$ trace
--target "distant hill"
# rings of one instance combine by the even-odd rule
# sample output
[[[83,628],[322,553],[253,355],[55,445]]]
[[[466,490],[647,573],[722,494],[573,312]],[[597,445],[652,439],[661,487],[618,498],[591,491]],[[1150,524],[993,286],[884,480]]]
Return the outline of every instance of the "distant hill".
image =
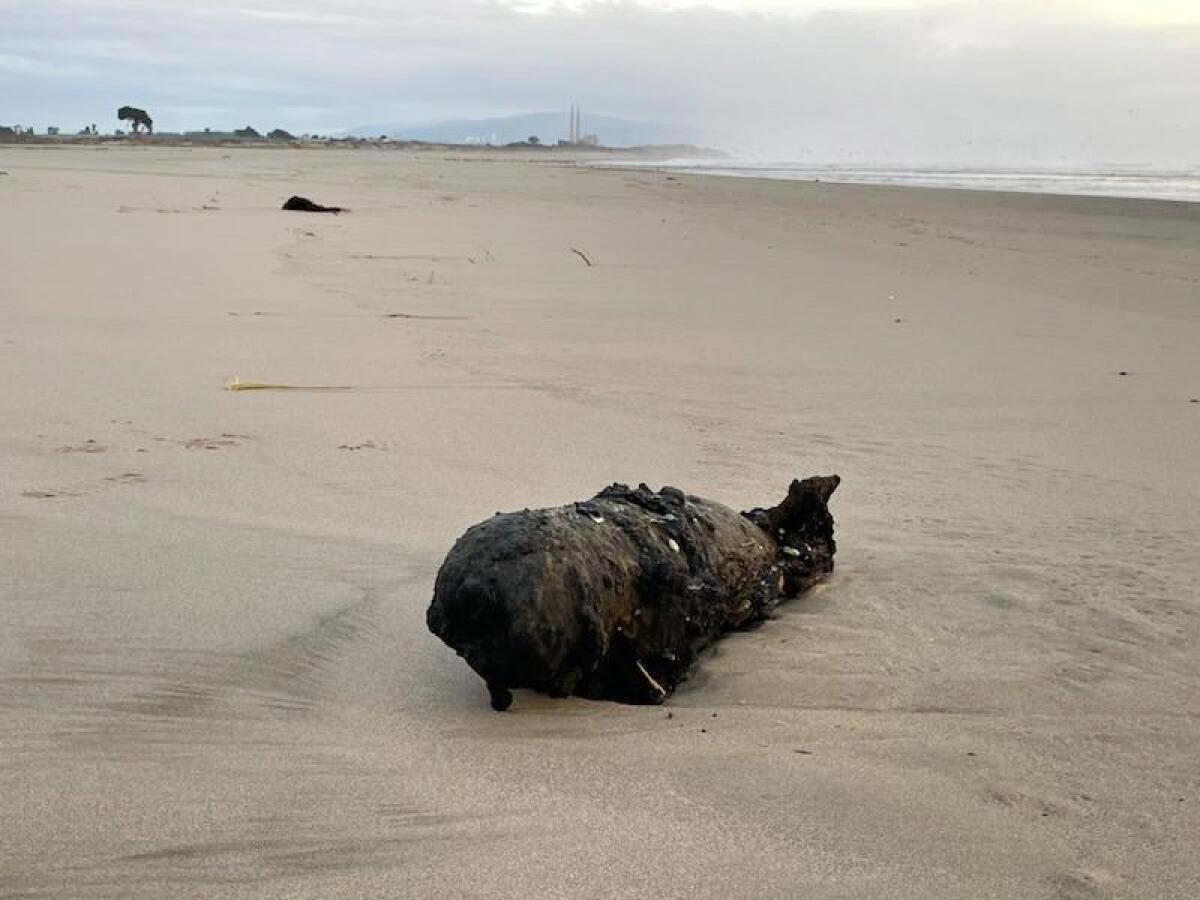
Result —
[[[435,143],[451,143],[480,142],[502,144],[524,140],[535,134],[543,143],[552,144],[569,137],[569,118],[566,112],[549,112],[493,118],[450,120],[430,123],[365,125],[346,132],[347,136],[371,138],[387,135],[390,139],[427,141]],[[705,136],[700,130],[685,126],[596,115],[584,113],[583,132],[597,135],[602,145],[613,147],[670,144],[693,144],[705,142]]]

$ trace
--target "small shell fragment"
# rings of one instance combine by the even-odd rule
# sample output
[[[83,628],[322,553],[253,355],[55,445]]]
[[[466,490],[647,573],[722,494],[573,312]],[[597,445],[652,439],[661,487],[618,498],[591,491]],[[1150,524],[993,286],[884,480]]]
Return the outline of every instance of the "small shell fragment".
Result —
[[[672,551],[676,552],[680,552],[680,547],[676,540],[672,538],[668,539],[668,544]]]
[[[598,515],[590,515],[589,517],[594,523],[598,524],[602,524],[605,520],[602,516]]]
[[[784,555],[791,557],[800,557],[801,555],[800,551],[795,548],[789,546],[785,546],[780,549]]]

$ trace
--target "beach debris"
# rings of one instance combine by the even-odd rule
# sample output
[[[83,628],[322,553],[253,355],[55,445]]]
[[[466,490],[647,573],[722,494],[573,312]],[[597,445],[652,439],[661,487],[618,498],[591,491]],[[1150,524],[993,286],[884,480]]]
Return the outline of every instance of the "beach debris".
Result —
[[[325,386],[297,385],[255,382],[243,382],[236,376],[224,386],[226,391],[260,391],[269,390],[292,391],[319,391],[337,392],[354,390],[349,386]]]
[[[464,315],[434,315],[407,313],[396,312],[382,314],[383,318],[437,321],[466,320],[468,317]]]
[[[646,680],[651,690],[661,699],[665,699],[668,693],[653,677],[646,669],[642,663],[638,660],[637,667]]]
[[[281,209],[291,211],[298,211],[318,213],[328,213],[337,214],[343,212],[348,212],[349,210],[343,207],[331,206],[325,206],[318,204],[307,198],[299,196],[291,196],[284,204]]]
[[[657,492],[614,483],[591,499],[561,507],[500,514],[469,529],[450,550],[437,575],[426,624],[486,682],[494,710],[508,709],[514,689],[530,688],[559,698],[572,695],[635,704],[659,704],[684,680],[704,648],[728,632],[754,625],[770,617],[778,605],[824,579],[832,571],[835,545],[828,502],[841,480],[837,475],[792,482],[786,497],[776,507],[739,512],[668,486]]]
[[[592,267],[593,264],[586,254],[580,250],[575,247],[570,248],[571,252],[577,255],[585,262],[588,267]]]
[[[185,440],[181,442],[181,446],[190,450],[218,450],[224,448],[238,446],[239,441],[230,436],[223,435],[219,438],[198,437]]]

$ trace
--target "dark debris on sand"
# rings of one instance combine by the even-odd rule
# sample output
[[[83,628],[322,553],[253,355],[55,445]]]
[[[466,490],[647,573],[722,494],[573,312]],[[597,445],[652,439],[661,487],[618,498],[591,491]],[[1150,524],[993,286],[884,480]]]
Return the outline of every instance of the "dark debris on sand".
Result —
[[[282,210],[321,213],[329,213],[336,214],[348,211],[345,207],[325,206],[316,203],[307,198],[299,196],[291,196],[284,204]]]
[[[572,695],[637,704],[660,703],[686,676],[702,649],[728,632],[749,627],[769,618],[779,603],[805,590],[831,573],[836,546],[827,502],[841,480],[833,475],[793,482],[784,500],[774,508],[739,512],[668,486],[657,493],[644,486],[611,485],[589,500],[557,508],[501,514],[468,530],[450,551],[438,574],[426,622],[433,633],[455,650],[487,684],[494,709],[505,709],[512,701],[511,689],[526,688],[561,697]]]

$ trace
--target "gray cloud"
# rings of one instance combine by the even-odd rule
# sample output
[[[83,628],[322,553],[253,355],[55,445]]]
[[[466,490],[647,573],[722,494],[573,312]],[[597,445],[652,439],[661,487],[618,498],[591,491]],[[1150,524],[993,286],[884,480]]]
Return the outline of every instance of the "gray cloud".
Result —
[[[868,161],[1071,162],[1181,162],[1194,160],[1200,136],[1200,27],[1142,27],[1050,16],[1034,6],[997,3],[820,13],[803,17],[734,14],[698,8],[668,13],[624,3],[534,15],[486,0],[319,2],[267,0],[198,3],[173,0],[45,0],[0,5],[0,121],[76,128],[94,120],[111,127],[114,108],[123,103],[145,105],[164,129],[253,125],[325,132],[369,122],[490,115],[560,108],[577,101],[593,112],[701,124],[727,145],[774,157]]]

